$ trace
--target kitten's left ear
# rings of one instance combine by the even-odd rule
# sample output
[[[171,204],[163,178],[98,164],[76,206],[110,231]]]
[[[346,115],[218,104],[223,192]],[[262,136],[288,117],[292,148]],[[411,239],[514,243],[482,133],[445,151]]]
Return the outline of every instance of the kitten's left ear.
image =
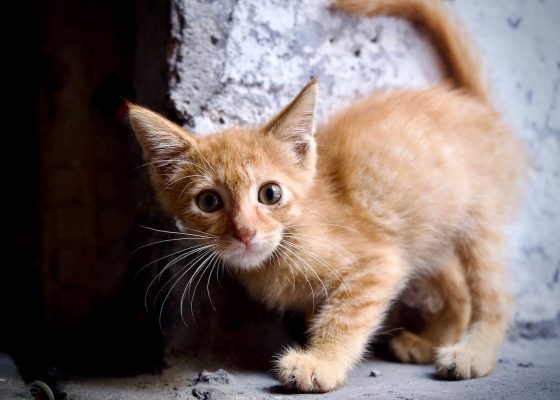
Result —
[[[296,162],[300,165],[306,168],[313,168],[315,159],[315,118],[317,91],[317,81],[313,78],[295,98],[292,102],[285,107],[282,111],[272,118],[263,128],[263,133],[274,135],[279,139],[289,143],[294,151]]]

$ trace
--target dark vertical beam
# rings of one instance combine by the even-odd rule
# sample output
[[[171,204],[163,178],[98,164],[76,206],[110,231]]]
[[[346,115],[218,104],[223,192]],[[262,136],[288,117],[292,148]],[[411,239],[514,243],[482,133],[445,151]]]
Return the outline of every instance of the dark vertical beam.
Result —
[[[42,290],[38,265],[38,242],[39,238],[38,193],[37,188],[39,169],[39,151],[36,113],[37,83],[37,50],[38,46],[37,25],[38,16],[36,0],[23,3],[11,3],[2,14],[26,22],[10,24],[10,31],[4,34],[7,49],[4,63],[3,96],[8,107],[3,112],[5,117],[2,138],[2,163],[5,169],[2,175],[3,209],[2,227],[4,234],[2,275],[0,279],[0,314],[2,318],[0,333],[0,347],[8,350],[20,365],[24,364],[36,369],[32,358],[40,357],[44,350],[44,322],[41,304]]]

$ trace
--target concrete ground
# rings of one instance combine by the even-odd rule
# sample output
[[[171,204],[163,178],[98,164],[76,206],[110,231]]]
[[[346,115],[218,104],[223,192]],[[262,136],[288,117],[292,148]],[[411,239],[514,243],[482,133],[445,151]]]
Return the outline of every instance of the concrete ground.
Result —
[[[0,352],[0,400],[17,399],[32,399],[31,394],[19,376],[16,366],[11,358],[6,354]]]
[[[270,114],[294,94],[312,74],[319,77],[324,95],[321,99],[323,116],[348,99],[382,86],[421,86],[439,78],[429,66],[426,47],[406,23],[389,19],[357,20],[329,11],[327,1],[305,2],[294,0],[233,0],[221,2],[174,0],[174,34],[178,48],[171,52],[170,73],[177,81],[171,84],[172,105],[195,132],[205,133],[220,125],[223,118],[226,124],[261,120],[263,109]],[[557,38],[560,1],[529,2],[521,0],[456,0],[448,3],[460,17],[481,47],[484,63],[492,72],[491,79],[497,106],[516,133],[525,140],[535,161],[531,174],[533,179],[520,221],[513,229],[511,273],[515,297],[518,301],[517,321],[541,321],[556,317],[559,309],[558,296],[560,292],[558,235],[559,229],[559,158],[560,122],[558,110],[560,87],[560,63]],[[477,380],[450,382],[433,379],[433,367],[398,364],[374,359],[359,364],[342,387],[325,395],[302,395],[285,392],[267,371],[251,372],[237,370],[231,366],[198,360],[172,366],[159,375],[145,375],[129,378],[92,378],[76,377],[60,382],[68,400],[221,399],[352,399],[370,398],[387,399],[560,399],[560,338],[552,339],[517,340],[504,345],[496,370],[491,376]],[[0,355],[0,400],[30,398],[10,359]],[[229,374],[200,374],[202,370],[215,371],[222,368]],[[380,376],[370,377],[371,370],[380,371]],[[216,69],[209,74],[209,65]]]
[[[497,368],[491,376],[480,379],[464,381],[443,381],[433,378],[433,367],[401,364],[373,359],[360,364],[350,375],[345,384],[337,390],[323,395],[290,393],[283,390],[272,376],[264,371],[258,372],[237,371],[227,368],[228,372],[206,373],[199,375],[202,370],[216,371],[224,367],[214,363],[204,363],[199,360],[199,368],[192,366],[192,359],[189,367],[183,367],[179,364],[169,368],[160,375],[147,375],[123,379],[99,379],[77,378],[66,381],[62,386],[69,400],[89,400],[200,399],[210,400],[223,399],[358,399],[367,398],[412,400],[431,399],[533,399],[560,399],[560,338],[553,339],[521,340],[507,343],[502,350]],[[376,371],[380,376],[370,376],[372,371]]]

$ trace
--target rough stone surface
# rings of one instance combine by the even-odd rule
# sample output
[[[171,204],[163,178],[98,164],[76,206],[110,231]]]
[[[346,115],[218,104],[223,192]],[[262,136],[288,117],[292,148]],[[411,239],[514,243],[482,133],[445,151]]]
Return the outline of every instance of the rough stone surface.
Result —
[[[489,377],[464,381],[442,381],[434,379],[432,366],[405,365],[372,359],[363,363],[351,372],[346,383],[335,391],[321,395],[297,395],[297,399],[353,399],[374,398],[378,399],[441,400],[453,398],[468,400],[472,399],[519,400],[531,399],[535,400],[560,398],[560,339],[511,342],[507,343],[503,350],[495,371]],[[230,385],[219,384],[195,383],[198,375],[197,366],[191,363],[180,364],[168,369],[161,375],[147,375],[123,379],[75,379],[63,385],[68,400],[117,400],[186,399],[252,399],[265,400],[294,398],[294,394],[283,390],[269,373],[242,371],[226,368],[235,378]],[[370,377],[371,369],[381,372],[377,377]]]
[[[422,87],[439,79],[438,62],[428,43],[407,22],[388,18],[369,19],[349,17],[328,9],[329,0],[263,0],[258,2],[247,0],[208,1],[204,0],[173,0],[172,5],[172,51],[169,58],[170,78],[170,94],[173,106],[187,127],[196,133],[205,134],[232,124],[262,122],[290,99],[312,75],[320,80],[319,115],[322,120],[353,99],[383,87]],[[557,22],[560,12],[560,1],[527,2],[522,0],[456,0],[447,4],[458,15],[481,48],[483,62],[489,74],[496,104],[516,134],[525,140],[532,156],[531,180],[525,204],[516,223],[509,227],[510,247],[509,253],[512,287],[517,300],[517,321],[553,320],[560,311],[560,176],[560,115],[559,109],[560,53],[557,38],[560,34]]]

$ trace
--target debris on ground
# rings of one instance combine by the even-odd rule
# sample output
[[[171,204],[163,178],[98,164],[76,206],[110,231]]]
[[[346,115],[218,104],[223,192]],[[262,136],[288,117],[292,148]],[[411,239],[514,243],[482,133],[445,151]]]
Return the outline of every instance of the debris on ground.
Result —
[[[219,398],[218,393],[216,390],[210,389],[203,389],[195,388],[192,390],[192,394],[196,399],[203,400],[215,400]]]
[[[232,380],[231,376],[228,372],[223,369],[219,369],[218,371],[212,372],[204,370],[200,372],[198,377],[193,384],[203,383],[216,384],[214,383],[221,384],[230,384]]]

